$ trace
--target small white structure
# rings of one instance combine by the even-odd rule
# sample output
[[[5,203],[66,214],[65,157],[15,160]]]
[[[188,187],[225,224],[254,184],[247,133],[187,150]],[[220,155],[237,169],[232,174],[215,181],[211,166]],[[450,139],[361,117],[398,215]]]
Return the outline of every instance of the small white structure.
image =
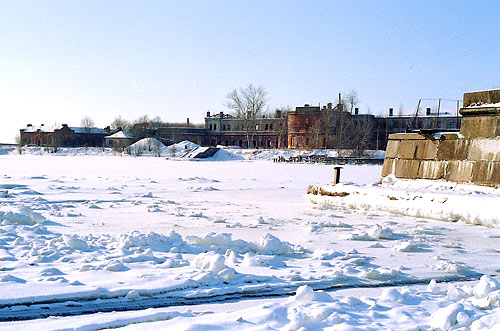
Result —
[[[111,135],[105,137],[105,146],[112,148],[125,148],[129,146],[136,141],[135,137],[129,133],[125,131],[121,130]]]

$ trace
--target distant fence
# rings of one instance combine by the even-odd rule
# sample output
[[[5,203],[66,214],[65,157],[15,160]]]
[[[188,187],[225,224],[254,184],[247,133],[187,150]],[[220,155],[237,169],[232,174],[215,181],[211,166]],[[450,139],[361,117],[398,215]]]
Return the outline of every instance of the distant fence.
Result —
[[[303,156],[294,156],[286,157],[280,156],[273,159],[273,162],[298,163],[311,163],[334,164],[338,164],[342,165],[349,164],[366,164],[381,165],[384,163],[384,159],[380,158],[368,157],[334,157],[314,155],[307,155]]]

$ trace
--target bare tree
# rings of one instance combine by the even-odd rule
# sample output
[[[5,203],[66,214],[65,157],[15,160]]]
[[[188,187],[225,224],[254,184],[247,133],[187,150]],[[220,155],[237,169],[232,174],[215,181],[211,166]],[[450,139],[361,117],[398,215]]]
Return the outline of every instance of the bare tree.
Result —
[[[236,117],[242,119],[243,124],[247,139],[247,147],[249,148],[252,146],[254,135],[257,129],[257,125],[256,120],[262,112],[267,100],[267,91],[262,87],[254,87],[251,83],[245,88],[235,89],[231,91],[226,95],[227,101],[226,106],[230,109],[232,109]]]
[[[15,137],[16,148],[19,154],[22,154],[23,150],[23,145],[22,139],[20,134],[17,134]]]
[[[124,119],[120,116],[117,116],[113,121],[110,126],[113,131],[121,129],[124,130],[128,131],[130,128],[130,122]]]
[[[90,141],[90,134],[95,124],[93,120],[90,117],[86,116],[82,118],[80,126],[84,128],[85,140],[85,147],[87,147]]]
[[[156,116],[152,118],[149,122],[153,124],[163,124],[163,122],[160,116]]]
[[[90,129],[94,127],[95,125],[95,123],[90,117],[86,116],[82,118],[80,126],[87,129]]]
[[[150,121],[149,116],[145,114],[141,116],[132,122],[135,124],[140,123],[149,123]]]
[[[351,89],[346,95],[346,99],[347,107],[352,114],[354,108],[359,104],[360,100],[358,96],[357,92],[355,89]]]

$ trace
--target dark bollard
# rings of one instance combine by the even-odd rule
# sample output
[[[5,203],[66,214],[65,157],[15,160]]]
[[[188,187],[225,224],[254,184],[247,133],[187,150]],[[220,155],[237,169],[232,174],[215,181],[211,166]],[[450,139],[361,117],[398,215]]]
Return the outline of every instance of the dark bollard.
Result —
[[[340,170],[343,168],[339,166],[335,166],[337,167],[334,167],[334,184],[338,184],[340,181]]]

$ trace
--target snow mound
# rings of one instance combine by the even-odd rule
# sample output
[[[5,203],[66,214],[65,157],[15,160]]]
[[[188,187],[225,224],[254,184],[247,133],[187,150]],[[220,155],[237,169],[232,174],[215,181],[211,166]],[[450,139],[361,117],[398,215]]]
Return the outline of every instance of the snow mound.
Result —
[[[160,153],[166,149],[165,145],[155,138],[144,138],[129,146],[127,149],[128,152],[133,155],[140,155],[145,154]]]
[[[224,149],[218,149],[213,156],[206,157],[202,158],[197,158],[199,154],[208,153],[211,147],[196,147],[196,148],[181,156],[181,158],[194,160],[195,159],[198,161],[202,160],[207,161],[223,161],[242,160],[246,159],[240,155],[235,154]]]
[[[199,147],[201,146],[193,142],[186,140],[185,140],[178,143],[169,146],[166,148],[170,151],[178,151],[191,150]]]
[[[237,155],[233,153],[223,149],[219,149],[215,155],[213,157],[209,158],[209,160],[214,161],[224,161],[241,160],[245,160],[245,158],[239,155]]]
[[[19,207],[10,211],[4,212],[0,211],[0,220],[5,221],[16,224],[31,225],[37,223],[41,223],[46,220],[44,216],[39,213],[34,212],[30,207],[25,206]]]

